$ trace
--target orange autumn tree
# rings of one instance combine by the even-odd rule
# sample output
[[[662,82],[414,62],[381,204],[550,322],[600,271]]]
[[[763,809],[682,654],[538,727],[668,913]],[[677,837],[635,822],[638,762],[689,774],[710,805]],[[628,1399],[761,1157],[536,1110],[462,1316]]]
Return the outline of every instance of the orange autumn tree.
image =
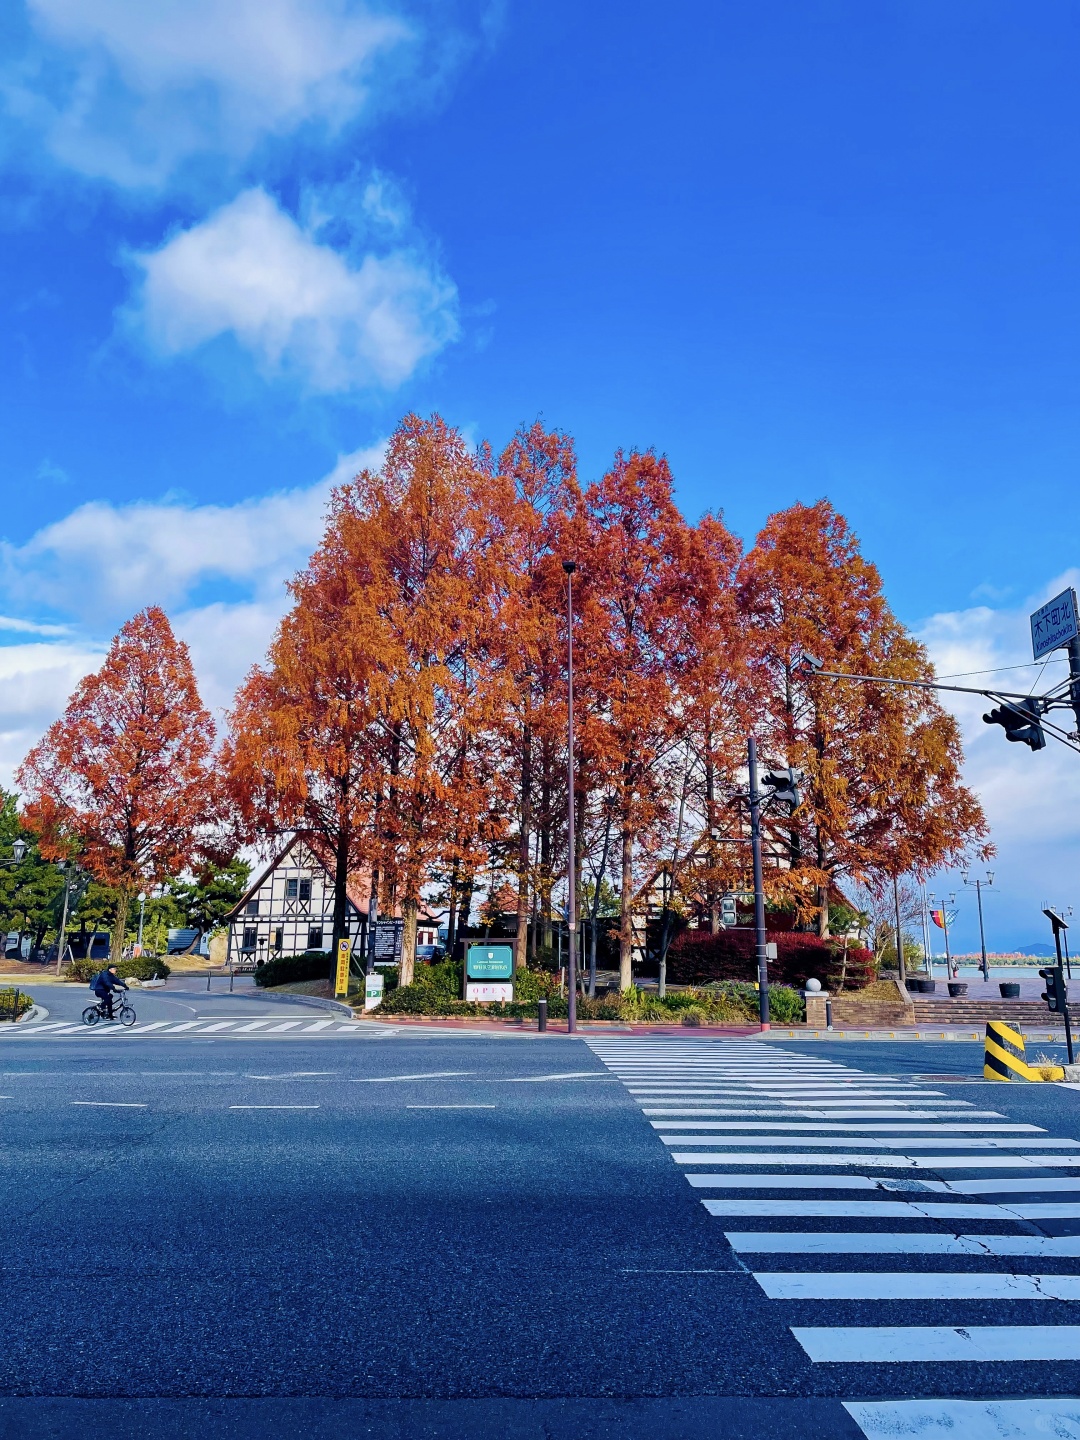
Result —
[[[131,900],[139,890],[175,877],[196,858],[214,857],[215,829],[223,817],[213,759],[214,725],[200,699],[187,646],[176,639],[164,611],[151,606],[128,621],[115,637],[101,670],[81,681],[63,713],[24,760],[16,775],[24,801],[24,821],[41,836],[41,849],[46,858],[59,858],[77,850],[81,862],[97,881],[117,889],[118,901],[111,942],[111,959],[121,958]]]
[[[635,846],[648,846],[676,809],[677,771],[689,720],[684,681],[691,646],[689,597],[694,584],[690,530],[674,502],[672,478],[666,461],[651,452],[618,454],[612,469],[583,495],[584,534],[577,560],[581,571],[577,605],[581,628],[575,640],[575,684],[580,687],[581,782],[601,786],[610,794],[619,851],[620,891],[619,951],[621,989],[632,983]]]
[[[828,935],[829,887],[843,875],[861,880],[873,873],[923,873],[960,860],[973,846],[986,854],[987,824],[978,800],[961,781],[962,751],[957,724],[929,691],[813,677],[799,662],[806,653],[819,658],[827,670],[910,680],[933,680],[933,669],[923,648],[900,624],[885,601],[877,569],[864,558],[844,519],[824,500],[812,506],[796,505],[771,517],[741,567],[740,599],[752,639],[757,682],[767,697],[758,731],[766,762],[797,766],[805,772],[804,803],[790,820],[789,895],[804,913],[816,910],[819,934]]]
[[[357,565],[341,534],[348,507],[344,490],[332,494],[325,535],[308,565],[289,585],[294,604],[279,626],[264,664],[255,666],[239,689],[229,718],[230,732],[222,751],[222,768],[231,797],[248,837],[269,837],[298,831],[330,857],[334,878],[333,949],[348,935],[347,888],[350,875],[371,858],[380,791],[381,757],[377,727],[380,693],[384,685],[376,608],[365,570]]]

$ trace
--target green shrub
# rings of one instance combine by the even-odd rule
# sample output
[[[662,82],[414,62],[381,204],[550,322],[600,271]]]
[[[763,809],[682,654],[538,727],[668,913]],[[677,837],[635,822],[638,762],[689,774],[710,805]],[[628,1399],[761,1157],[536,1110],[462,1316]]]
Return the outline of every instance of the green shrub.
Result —
[[[117,972],[121,979],[135,978],[146,980],[157,978],[167,978],[171,972],[169,965],[157,957],[145,955],[121,960],[117,964]],[[67,973],[67,979],[89,983],[94,976],[109,967],[109,960],[98,959],[76,959]]]
[[[32,997],[14,987],[2,987],[0,991],[0,1019],[10,1021],[16,1004],[16,995],[18,995],[18,1005],[16,1017],[26,1013],[35,1003]]]
[[[300,981],[330,978],[332,959],[330,952],[318,951],[307,951],[299,954],[276,956],[257,967],[254,973],[255,985],[264,988]]]

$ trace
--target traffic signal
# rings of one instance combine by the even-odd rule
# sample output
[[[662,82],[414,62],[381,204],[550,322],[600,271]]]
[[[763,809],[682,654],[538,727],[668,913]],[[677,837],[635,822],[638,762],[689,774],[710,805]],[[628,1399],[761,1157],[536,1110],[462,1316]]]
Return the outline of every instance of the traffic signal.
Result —
[[[737,922],[736,901],[734,895],[726,895],[721,898],[720,909],[720,917],[721,925],[725,927],[735,927]]]
[[[768,771],[762,776],[762,785],[772,791],[772,798],[789,805],[792,810],[797,809],[801,802],[800,782],[803,778],[802,772],[790,767],[784,770]]]
[[[983,716],[984,723],[1003,725],[1008,741],[1027,744],[1033,751],[1045,748],[1046,740],[1039,718],[1043,712],[1043,705],[1038,697],[1030,697],[1025,700],[999,706]]]
[[[1057,1013],[1064,1013],[1067,1002],[1067,989],[1062,970],[1058,966],[1039,970],[1039,976],[1046,981],[1047,989],[1043,992],[1041,998],[1047,1003],[1049,1011]]]

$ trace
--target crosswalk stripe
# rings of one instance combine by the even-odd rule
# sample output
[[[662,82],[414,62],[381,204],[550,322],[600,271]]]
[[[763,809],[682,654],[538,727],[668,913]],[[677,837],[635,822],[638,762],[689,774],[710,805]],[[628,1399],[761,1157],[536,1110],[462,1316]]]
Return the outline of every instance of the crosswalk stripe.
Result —
[[[762,1232],[725,1232],[725,1238],[732,1249],[740,1253],[795,1255],[854,1254],[961,1255],[1004,1258],[1080,1258],[1080,1235],[1057,1237],[915,1233],[766,1231]]]
[[[209,1025],[200,1033],[205,1034],[212,1033],[231,1028],[236,1022],[234,1018],[226,1021],[220,1021]]]
[[[333,1020],[320,1020],[306,1026],[305,1033],[310,1033],[320,1031],[336,1025],[340,1022]]]
[[[235,1033],[248,1033],[271,1024],[271,1021],[264,1019],[250,1022],[240,1025]]]
[[[759,1272],[753,1276],[768,1298],[780,1300],[1044,1300],[1074,1301],[1080,1298],[1080,1275],[1002,1274],[904,1271],[892,1273],[880,1272]]]
[[[873,1219],[912,1218],[976,1220],[1080,1219],[1080,1204],[1064,1202],[1044,1202],[998,1205],[969,1202],[820,1200],[769,1199],[729,1200],[708,1198],[701,1202],[711,1215],[727,1218],[743,1215],[753,1218],[806,1218]]]
[[[278,1033],[290,1030],[303,1023],[297,1020],[291,1020],[275,1024],[270,1026],[266,1032],[267,1034]]]
[[[877,1154],[834,1154],[807,1152],[711,1152],[672,1152],[673,1161],[680,1164],[698,1165],[779,1166],[837,1166],[849,1168],[877,1167],[881,1168],[941,1170],[952,1169],[1031,1169],[1080,1167],[1080,1156],[1044,1155],[1022,1156],[1001,1154],[989,1155],[921,1156]]]
[[[941,1326],[825,1327],[791,1327],[791,1333],[814,1363],[900,1363],[939,1364],[945,1362],[1058,1361],[1080,1359],[1080,1326],[1007,1325],[954,1328]]]
[[[675,1132],[698,1129],[709,1132],[764,1131],[784,1130],[791,1133],[844,1131],[852,1134],[873,1133],[933,1134],[937,1133],[986,1132],[1032,1135],[1046,1135],[1045,1128],[1030,1124],[983,1121],[929,1124],[905,1121],[860,1123],[835,1121],[805,1122],[785,1117],[781,1121],[680,1121],[654,1120],[650,1122],[655,1129]]]
[[[772,1174],[736,1175],[727,1174],[687,1173],[684,1177],[692,1187],[715,1189],[757,1189],[764,1190],[787,1189],[809,1190],[826,1189],[868,1189],[899,1192],[982,1195],[986,1194],[1080,1192],[1080,1177],[1061,1178],[1041,1177],[1021,1180],[1011,1179],[948,1181],[925,1179],[914,1180],[872,1176]]]
[[[891,1401],[844,1401],[844,1406],[869,1440],[972,1440],[1068,1440],[1080,1440],[1080,1400],[1025,1397],[1021,1399],[966,1400],[946,1399],[926,1399]]]
[[[937,1139],[918,1134],[903,1135],[892,1138],[863,1134],[841,1137],[789,1132],[782,1135],[760,1134],[755,1135],[659,1133],[658,1138],[667,1145],[700,1145],[723,1146],[758,1145],[763,1146],[804,1144],[825,1147],[844,1147],[855,1143],[868,1148],[931,1150],[942,1148],[969,1149],[1004,1149],[1019,1150],[1052,1149],[1067,1150],[1080,1148],[1080,1142],[1052,1138],[968,1136],[954,1135],[947,1139]],[[814,1131],[815,1127],[807,1126],[807,1131]]]

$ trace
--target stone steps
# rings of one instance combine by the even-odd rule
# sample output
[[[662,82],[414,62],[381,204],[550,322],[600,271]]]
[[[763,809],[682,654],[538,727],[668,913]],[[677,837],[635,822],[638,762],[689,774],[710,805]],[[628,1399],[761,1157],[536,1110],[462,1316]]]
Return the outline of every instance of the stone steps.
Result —
[[[912,996],[915,1024],[984,1024],[990,1020],[1010,1020],[1031,1025],[1061,1024],[1060,1020],[1049,1012],[1044,1002],[1037,1000],[1015,1000],[997,999],[977,1000],[965,998],[940,999]],[[1070,1018],[1075,1022],[1080,1016],[1080,1007],[1070,1006]]]

